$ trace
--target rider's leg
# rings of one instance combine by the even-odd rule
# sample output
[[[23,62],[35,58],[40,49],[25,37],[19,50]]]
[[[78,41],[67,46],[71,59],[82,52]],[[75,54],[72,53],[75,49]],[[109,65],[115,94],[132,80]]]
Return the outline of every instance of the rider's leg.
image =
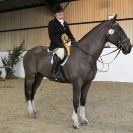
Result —
[[[52,72],[52,78],[54,79],[58,79],[57,75],[58,67],[60,66],[61,62],[64,57],[64,48],[58,48],[55,52],[55,53],[57,56],[55,60],[54,61],[51,72]]]
[[[62,60],[64,57],[64,48],[58,48],[55,52],[58,57]]]

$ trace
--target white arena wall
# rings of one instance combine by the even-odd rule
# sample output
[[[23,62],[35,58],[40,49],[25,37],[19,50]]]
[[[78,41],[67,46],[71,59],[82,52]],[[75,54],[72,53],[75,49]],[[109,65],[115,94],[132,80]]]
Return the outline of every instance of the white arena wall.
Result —
[[[133,52],[132,52],[128,55],[123,55],[121,52],[118,56],[110,65],[108,70],[108,66],[107,64],[103,66],[105,67],[102,70],[103,65],[99,62],[97,62],[98,66],[98,69],[103,71],[109,70],[107,72],[102,72],[98,71],[96,76],[95,81],[106,81],[123,82],[133,82]],[[15,71],[15,75],[18,77],[24,78],[23,60],[22,58],[21,58],[20,62],[16,65],[14,69]],[[117,53],[113,53],[113,54],[108,55],[102,58],[104,62],[104,63],[108,63],[112,61]],[[105,54],[109,52],[114,50],[116,48],[104,48],[102,54]],[[0,52],[0,57],[8,56],[6,55],[9,53],[5,52]],[[5,71],[2,67],[2,69],[0,69],[2,72],[2,76],[5,77]],[[0,66],[4,66],[3,65],[0,59]],[[23,57],[24,53],[22,56]]]

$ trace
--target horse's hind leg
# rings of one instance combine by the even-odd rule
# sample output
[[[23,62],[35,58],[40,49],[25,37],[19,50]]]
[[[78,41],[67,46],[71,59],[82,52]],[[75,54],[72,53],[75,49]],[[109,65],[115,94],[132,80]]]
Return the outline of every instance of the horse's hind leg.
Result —
[[[28,103],[28,111],[31,117],[32,115],[33,119],[35,117],[32,104],[33,97],[32,93],[33,95],[33,91],[32,87],[35,79],[35,75],[29,75],[31,76],[26,76],[25,79],[25,97]]]
[[[88,123],[88,121],[85,115],[85,105],[88,91],[90,87],[91,83],[92,82],[88,82],[82,86],[81,91],[80,104],[80,110],[79,115],[81,120],[80,124],[83,125],[87,125]]]
[[[32,87],[32,105],[34,113],[36,113],[35,105],[34,98],[36,91],[40,84],[43,78],[43,76],[41,74],[37,73],[35,77],[35,80]]]

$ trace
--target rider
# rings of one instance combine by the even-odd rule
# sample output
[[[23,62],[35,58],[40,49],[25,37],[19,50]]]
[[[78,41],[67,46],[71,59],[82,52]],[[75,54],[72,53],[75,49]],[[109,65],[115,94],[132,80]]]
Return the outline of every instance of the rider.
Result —
[[[69,37],[71,43],[74,44],[76,43],[76,41],[73,35],[70,30],[68,25],[64,20],[64,14],[63,9],[60,5],[56,5],[54,8],[53,12],[54,16],[54,19],[50,21],[48,25],[48,29],[49,37],[51,41],[49,49],[50,51],[54,51],[57,56],[57,57],[54,61],[51,72],[52,72],[52,78],[55,79],[59,79],[58,74],[57,76],[58,67],[60,66],[61,62],[64,57],[65,52],[64,50],[64,46],[63,42],[61,38],[62,34],[66,33],[65,34]]]

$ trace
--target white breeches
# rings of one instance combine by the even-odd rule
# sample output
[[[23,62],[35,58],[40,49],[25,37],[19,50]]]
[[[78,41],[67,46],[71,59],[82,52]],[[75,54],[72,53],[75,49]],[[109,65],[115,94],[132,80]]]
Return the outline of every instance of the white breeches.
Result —
[[[58,48],[53,52],[56,53],[59,58],[60,56],[61,61],[64,57],[64,48]]]

